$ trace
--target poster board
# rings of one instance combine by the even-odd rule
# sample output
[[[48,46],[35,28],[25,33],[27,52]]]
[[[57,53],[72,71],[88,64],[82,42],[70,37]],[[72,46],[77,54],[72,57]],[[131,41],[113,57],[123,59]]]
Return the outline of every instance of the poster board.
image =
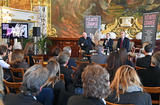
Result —
[[[145,42],[150,42],[152,44],[153,48],[155,47],[156,35],[158,22],[158,18],[159,12],[153,12],[151,13],[144,13],[143,16],[143,24],[142,39],[142,44]]]
[[[84,28],[86,29],[84,29],[88,36],[92,35],[90,34],[94,35],[96,31],[100,31],[101,23],[101,16],[85,16]]]

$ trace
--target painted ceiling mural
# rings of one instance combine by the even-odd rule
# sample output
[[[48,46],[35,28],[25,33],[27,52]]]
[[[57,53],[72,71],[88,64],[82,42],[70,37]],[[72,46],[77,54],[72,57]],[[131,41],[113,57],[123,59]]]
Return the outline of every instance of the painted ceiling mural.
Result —
[[[52,3],[52,26],[56,28],[57,32],[57,34],[61,37],[80,37],[81,32],[83,31],[84,25],[84,16],[89,15],[98,15],[102,16],[102,23],[107,24],[113,22],[114,22],[115,18],[122,16],[132,16],[141,17],[140,20],[141,24],[142,22],[142,13],[146,11],[152,11],[159,10],[160,12],[160,0],[53,0]]]

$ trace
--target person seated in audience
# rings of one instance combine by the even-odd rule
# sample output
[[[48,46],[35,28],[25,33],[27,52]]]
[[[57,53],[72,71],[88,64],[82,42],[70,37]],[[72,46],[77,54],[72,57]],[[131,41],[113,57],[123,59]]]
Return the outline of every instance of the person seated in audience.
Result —
[[[69,70],[70,68],[71,70],[71,66],[77,67],[76,66],[75,58],[74,60],[71,56],[72,50],[70,46],[67,46],[63,48],[63,52],[69,53],[70,54],[70,58],[67,65]]]
[[[48,79],[44,85],[44,87],[43,87],[41,92],[36,96],[38,101],[42,103],[44,105],[58,105],[56,104],[61,90],[63,89],[64,90],[65,88],[64,84],[60,79],[60,68],[59,64],[56,60],[51,58],[52,59],[49,59],[47,66],[46,66],[49,72],[49,76]]]
[[[10,62],[11,66],[11,67],[16,68],[24,68],[26,71],[27,67],[28,69],[29,67],[28,63],[24,60],[24,54],[23,50],[17,49],[13,51],[11,59],[11,64]]]
[[[78,95],[79,95],[84,93],[83,89],[83,85],[81,77],[82,73],[83,72],[85,67],[90,64],[88,63],[83,63],[79,65],[77,69],[74,73],[73,75],[73,79],[74,93]]]
[[[144,86],[152,87],[156,87],[158,86],[159,88],[160,84],[160,51],[159,51],[155,53],[154,53],[152,57],[151,58],[151,62],[150,67],[149,67],[145,69],[137,70],[137,72],[140,78],[142,83]]]
[[[98,45],[96,49],[98,54],[96,55],[92,55],[91,58],[91,62],[93,62],[99,64],[105,64],[107,61],[107,55],[104,54],[104,49],[102,45]]]
[[[68,62],[70,58],[70,55],[68,53],[64,52],[63,52],[61,53],[60,53],[57,59],[58,63],[59,61],[60,67],[60,73],[63,74],[64,74],[65,86],[65,87],[67,91],[67,86],[70,84],[72,84],[72,79],[71,74],[74,72],[66,67]]]
[[[31,67],[25,72],[24,77],[22,84],[22,89],[21,93],[17,94],[9,94],[5,96],[4,97],[3,101],[5,105],[42,105],[42,104],[38,102],[36,97],[35,96],[40,92],[42,87],[46,81],[47,81],[48,77],[49,74],[47,69],[45,69],[40,65],[35,65]]]
[[[112,50],[113,52],[113,41],[110,37],[110,33],[108,33],[106,34],[106,38],[103,43],[103,45],[105,50],[106,56],[108,52],[109,54]]]
[[[7,53],[7,46],[3,45],[0,45],[0,66],[3,68],[9,69],[10,67],[10,65],[2,59],[4,58],[4,57],[8,55],[6,55]],[[9,62],[11,62],[11,52],[8,56]]]
[[[109,74],[106,69],[100,66],[101,65],[94,64],[96,65],[88,65],[84,70],[82,74],[82,78],[84,93],[83,95],[79,95],[70,97],[70,99],[68,101],[67,105],[105,105],[104,97],[105,99],[110,93],[110,89]]]
[[[90,54],[90,50],[92,50],[95,45],[91,39],[90,37],[87,37],[87,33],[85,32],[83,32],[82,37],[80,37],[78,41],[78,45],[80,46],[82,50],[84,50],[86,54]]]
[[[127,51],[128,53],[129,51],[130,40],[126,37],[126,35],[125,31],[122,31],[121,33],[121,37],[118,39],[117,48],[125,48]]]
[[[121,61],[123,65],[128,65],[133,66],[132,62],[128,60],[128,54],[126,49],[124,48],[120,48],[118,51]]]
[[[106,100],[112,103],[125,104],[143,105],[152,105],[151,96],[147,93],[143,92],[143,88],[139,78],[134,68],[128,65],[121,65],[123,66],[119,67],[116,73],[113,81],[112,82],[110,88],[111,86],[111,91],[112,91],[110,95],[108,96]]]
[[[24,49],[24,54],[25,56],[29,56],[30,67],[31,66],[35,65],[34,64],[33,58],[32,57],[34,54],[34,43],[30,41],[31,42],[27,42]]]
[[[107,59],[107,64],[106,68],[108,71],[110,75],[110,81],[112,81],[116,72],[116,71],[118,68],[119,67],[122,65],[121,58],[119,55],[118,51],[116,49],[115,51],[111,52]]]
[[[56,60],[58,56],[61,51],[62,51],[60,47],[54,47],[51,51],[51,56],[55,58]]]
[[[151,62],[151,58],[153,51],[152,45],[150,44],[149,44],[145,46],[144,49],[144,53],[145,57],[139,58],[138,58],[136,62],[136,66],[141,67],[148,68],[150,66]]]

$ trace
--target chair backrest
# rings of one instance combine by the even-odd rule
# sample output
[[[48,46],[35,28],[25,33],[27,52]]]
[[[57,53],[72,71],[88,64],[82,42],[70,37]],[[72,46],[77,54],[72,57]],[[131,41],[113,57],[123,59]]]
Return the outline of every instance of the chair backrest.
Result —
[[[20,92],[21,85],[22,87],[22,82],[9,82],[4,79],[3,78],[4,85],[6,89],[8,95],[10,93],[10,89],[14,90],[17,94],[18,93]]]
[[[29,56],[24,56],[24,58],[27,62],[29,66],[30,65],[30,61]]]
[[[24,68],[14,68],[12,67],[10,68],[13,81],[16,82],[17,80],[21,82],[23,80],[24,72]]]
[[[64,74],[60,74],[60,79],[64,81]]]
[[[106,101],[106,105],[135,105],[133,104],[117,104]]]
[[[44,60],[43,56],[32,56],[32,58],[34,62],[34,64],[42,64],[42,63]]]
[[[105,68],[107,65],[108,64],[98,64],[101,66]]]
[[[76,60],[76,64],[77,66],[83,63],[89,63],[89,61],[84,61]]]
[[[152,104],[156,104],[160,105],[160,87],[143,87],[145,92],[152,94],[157,94],[159,98],[158,100],[152,99]]]

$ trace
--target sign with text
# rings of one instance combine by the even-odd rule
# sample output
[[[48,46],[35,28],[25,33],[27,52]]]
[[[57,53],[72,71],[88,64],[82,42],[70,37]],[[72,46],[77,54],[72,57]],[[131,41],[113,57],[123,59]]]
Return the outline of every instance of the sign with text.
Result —
[[[154,12],[152,13],[144,13],[143,16],[143,24],[142,39],[142,43],[146,42],[150,42],[152,45],[154,49],[156,39],[156,35],[158,22],[158,18],[159,12]]]
[[[100,31],[101,21],[101,16],[85,16],[85,24],[84,22],[85,31],[87,34],[88,35],[93,34],[94,35],[97,30]]]

